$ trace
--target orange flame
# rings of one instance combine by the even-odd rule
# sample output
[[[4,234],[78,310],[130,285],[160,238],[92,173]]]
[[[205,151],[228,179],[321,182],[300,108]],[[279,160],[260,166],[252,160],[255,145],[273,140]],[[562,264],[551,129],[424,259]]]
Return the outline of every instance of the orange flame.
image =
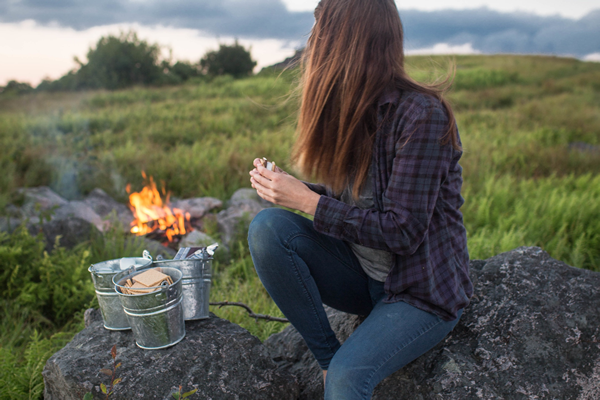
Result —
[[[147,184],[140,192],[131,193],[131,184],[127,185],[126,189],[129,196],[129,206],[133,213],[135,218],[131,225],[131,233],[139,236],[148,234],[158,230],[163,231],[170,243],[176,235],[185,235],[190,229],[190,214],[179,209],[170,207],[169,204],[170,193],[166,194],[166,200],[164,203],[152,177],[148,179],[144,171],[142,175]],[[186,221],[188,227],[186,230]]]

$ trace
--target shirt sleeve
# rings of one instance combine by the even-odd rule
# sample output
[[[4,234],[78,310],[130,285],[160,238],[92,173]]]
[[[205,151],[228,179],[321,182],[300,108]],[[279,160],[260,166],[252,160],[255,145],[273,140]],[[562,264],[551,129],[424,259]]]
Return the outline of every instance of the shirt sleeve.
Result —
[[[400,137],[393,150],[395,153],[391,175],[386,189],[382,196],[382,210],[358,208],[329,197],[322,196],[319,201],[313,222],[316,230],[339,239],[377,249],[389,251],[401,255],[409,255],[415,253],[426,236],[442,184],[448,174],[453,155],[452,144],[441,145],[440,141],[446,131],[448,118],[441,106],[423,109],[420,114],[403,125]]]
[[[304,184],[310,189],[317,194],[332,197],[334,197],[333,192],[326,186],[322,184],[318,184],[305,182],[303,181]]]

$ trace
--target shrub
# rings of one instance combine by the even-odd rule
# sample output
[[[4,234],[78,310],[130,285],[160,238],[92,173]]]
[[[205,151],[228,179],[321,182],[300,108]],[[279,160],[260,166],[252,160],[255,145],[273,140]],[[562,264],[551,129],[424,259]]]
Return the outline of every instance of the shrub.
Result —
[[[57,246],[51,254],[44,252],[44,241],[41,236],[35,237],[30,236],[26,228],[22,226],[12,234],[0,233],[0,299],[6,301],[13,301],[21,307],[33,313],[39,313],[54,325],[61,326],[70,321],[75,313],[85,307],[94,297],[94,289],[88,273],[89,251],[85,250],[71,252]]]
[[[20,94],[31,92],[33,89],[30,84],[18,82],[14,80],[9,81],[5,87],[0,87],[0,94],[8,95],[13,94],[19,95]]]
[[[251,75],[253,70],[257,63],[251,58],[250,51],[246,50],[243,46],[239,45],[237,41],[231,46],[221,44],[218,51],[213,51],[209,52],[201,59],[200,64],[203,70],[206,74],[214,76],[221,75],[231,75],[237,78]]]

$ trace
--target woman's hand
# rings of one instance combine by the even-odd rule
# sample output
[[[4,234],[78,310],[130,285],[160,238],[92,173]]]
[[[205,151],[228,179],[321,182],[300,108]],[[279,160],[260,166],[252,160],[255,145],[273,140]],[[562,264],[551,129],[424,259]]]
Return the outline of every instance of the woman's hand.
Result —
[[[252,187],[257,190],[258,195],[262,198],[277,205],[282,206],[301,211],[310,215],[314,215],[320,198],[320,195],[309,189],[304,183],[277,167],[275,172],[267,169],[263,167],[259,159],[254,159],[255,170],[250,171]]]

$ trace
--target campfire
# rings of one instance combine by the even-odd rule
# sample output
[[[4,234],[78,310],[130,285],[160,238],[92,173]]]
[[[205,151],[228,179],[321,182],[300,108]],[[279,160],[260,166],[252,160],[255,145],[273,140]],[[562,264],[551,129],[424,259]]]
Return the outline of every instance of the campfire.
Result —
[[[165,193],[163,188],[164,202],[152,176],[148,178],[144,172],[141,172],[145,182],[145,187],[139,192],[131,193],[131,184],[127,185],[126,189],[129,196],[129,206],[133,213],[135,219],[131,224],[131,233],[140,236],[145,235],[153,239],[163,242],[164,245],[175,242],[182,236],[191,231],[190,214],[179,209],[170,206],[170,193]]]

